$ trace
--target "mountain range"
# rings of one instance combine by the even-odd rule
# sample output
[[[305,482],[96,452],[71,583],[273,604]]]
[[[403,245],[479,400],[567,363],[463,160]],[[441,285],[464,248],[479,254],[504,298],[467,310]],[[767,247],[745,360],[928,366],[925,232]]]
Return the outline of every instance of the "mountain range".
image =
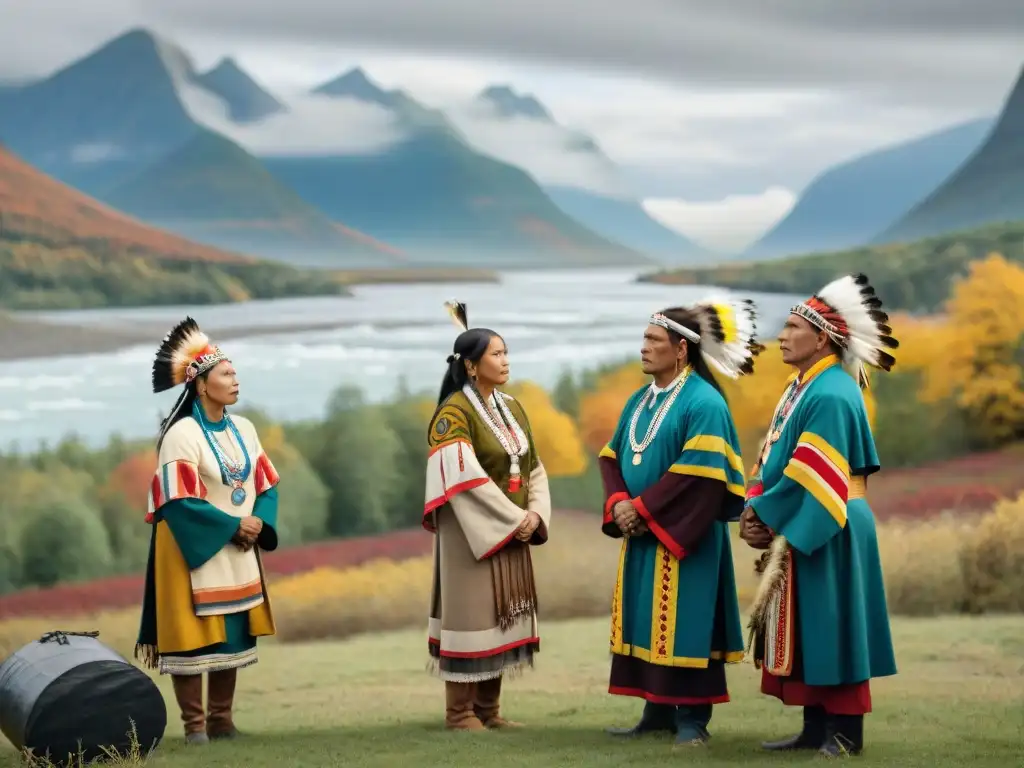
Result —
[[[197,98],[224,110],[228,129],[273,119],[290,108],[261,87],[232,60],[225,60],[208,72],[199,74],[185,51],[148,30],[132,30],[50,76],[6,95],[0,122],[0,141],[43,171],[134,216],[202,242],[296,263],[351,267],[468,263],[477,266],[576,266],[652,264],[652,259],[592,231],[560,209],[524,170],[474,150],[441,113],[421,105],[401,91],[382,91],[358,69],[311,90],[311,97],[372,104],[394,122],[402,138],[380,152],[350,154],[320,151],[255,156],[196,113]]]
[[[982,118],[955,125],[900,144],[874,151],[825,171],[808,186],[791,212],[740,257],[746,261],[915,240],[1000,222],[1024,220],[1024,70],[1013,84],[998,116]]]
[[[1024,69],[1022,69],[997,120],[983,143],[940,185],[923,198],[904,216],[876,238],[876,242],[907,241],[956,229],[963,229],[991,223],[1024,219]]]
[[[384,90],[358,67],[289,99],[271,93],[229,57],[202,73],[179,46],[147,30],[135,28],[43,79],[18,85],[0,82],[0,142],[40,171],[131,216],[223,251],[237,251],[300,265],[382,269],[467,264],[488,268],[698,265],[734,258],[746,261],[928,236],[1003,219],[1024,219],[1024,73],[996,117],[976,119],[846,161],[821,173],[802,193],[792,211],[738,258],[713,253],[649,217],[637,197],[609,188],[586,187],[541,173],[529,174],[501,146],[486,146],[457,115],[422,104],[402,90]],[[472,102],[498,124],[536,126],[561,132],[564,151],[614,178],[619,170],[591,136],[561,126],[544,104],[504,83],[483,89]],[[323,134],[340,139],[297,148],[253,139],[298,125],[317,127],[318,114]],[[354,110],[377,121],[366,146],[358,146],[356,121],[337,118]],[[300,101],[322,110],[306,115]]]

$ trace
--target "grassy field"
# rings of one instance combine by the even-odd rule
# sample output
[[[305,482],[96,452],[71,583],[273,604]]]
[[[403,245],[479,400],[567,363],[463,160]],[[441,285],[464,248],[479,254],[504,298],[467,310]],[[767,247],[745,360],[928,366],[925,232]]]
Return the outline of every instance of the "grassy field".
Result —
[[[482,764],[516,766],[637,766],[672,760],[710,766],[783,765],[819,759],[810,755],[762,755],[759,741],[787,734],[798,727],[799,712],[757,694],[757,674],[748,663],[729,668],[733,702],[716,708],[710,746],[673,751],[670,740],[656,737],[623,743],[603,734],[604,726],[631,724],[640,712],[641,701],[607,695],[607,621],[590,619],[542,625],[543,647],[535,670],[506,683],[504,714],[528,726],[516,732],[450,733],[443,730],[443,684],[426,673],[424,636],[421,630],[306,645],[263,644],[260,664],[241,673],[236,704],[236,724],[247,733],[243,740],[187,749],[167,679],[158,680],[167,698],[169,723],[166,738],[148,762],[152,767],[185,768],[189,765],[258,768],[266,766],[441,766]],[[895,619],[894,628],[900,675],[873,684],[875,712],[868,716],[862,765],[1007,767],[1021,765],[1024,751],[1024,617],[940,619]],[[0,766],[13,768],[20,760],[7,744],[0,751]]]

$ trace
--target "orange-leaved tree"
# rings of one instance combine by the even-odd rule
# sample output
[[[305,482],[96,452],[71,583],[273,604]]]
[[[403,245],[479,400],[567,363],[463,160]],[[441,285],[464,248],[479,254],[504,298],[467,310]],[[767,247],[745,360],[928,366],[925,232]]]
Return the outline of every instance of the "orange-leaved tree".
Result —
[[[631,395],[648,381],[638,363],[629,363],[599,377],[592,391],[582,397],[580,403],[580,432],[583,442],[591,456],[595,457],[613,436],[623,407]]]

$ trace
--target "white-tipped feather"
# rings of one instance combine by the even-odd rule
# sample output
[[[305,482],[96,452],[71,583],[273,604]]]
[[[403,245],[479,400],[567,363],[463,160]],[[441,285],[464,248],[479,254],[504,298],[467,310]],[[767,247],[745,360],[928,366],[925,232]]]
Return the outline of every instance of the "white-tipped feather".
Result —
[[[750,366],[758,350],[756,335],[756,309],[752,302],[734,299],[726,296],[714,295],[703,300],[693,307],[697,312],[700,329],[702,355],[709,366],[731,378],[737,378]],[[731,331],[726,338],[726,328]]]
[[[865,295],[861,292],[865,286],[858,283],[854,276],[848,275],[831,282],[818,292],[818,296],[838,313],[845,321],[849,332],[842,360],[844,369],[859,382],[866,381],[867,374],[865,364],[878,367],[880,346],[878,323],[870,316],[871,307],[865,303]]]
[[[468,330],[468,323],[466,319],[466,306],[454,299],[444,302],[444,307],[448,312],[453,322],[460,331],[464,332]]]

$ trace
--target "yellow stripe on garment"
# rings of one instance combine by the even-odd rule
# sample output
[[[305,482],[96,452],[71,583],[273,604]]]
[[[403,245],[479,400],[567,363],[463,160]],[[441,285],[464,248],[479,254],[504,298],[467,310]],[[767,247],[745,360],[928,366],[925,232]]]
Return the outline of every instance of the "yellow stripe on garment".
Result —
[[[816,434],[811,432],[805,431],[799,436],[798,443],[806,443],[818,450],[834,464],[836,468],[844,477],[848,482],[850,475],[850,469],[848,461],[832,446],[823,438]]]
[[[725,456],[730,466],[742,477],[745,473],[744,466],[741,458],[723,437],[711,435],[697,435],[688,440],[683,447],[683,451],[692,450],[719,454]]]
[[[801,485],[821,506],[825,508],[841,528],[845,527],[847,517],[846,512],[846,503],[839,497],[828,483],[812,468],[803,462],[792,458],[784,471],[784,475]]]
[[[663,664],[674,658],[674,653],[676,618],[676,607],[678,599],[679,560],[668,551],[660,542],[655,554],[653,595],[651,623],[651,663]]]
[[[598,458],[605,458],[616,459],[617,456],[615,451],[611,449],[610,444],[606,444],[601,450],[598,455]]]
[[[736,495],[743,497],[745,494],[745,489],[743,485],[728,482],[725,469],[720,468],[703,466],[699,465],[690,465],[674,464],[669,467],[668,471],[675,474],[688,475],[707,478],[717,480],[722,482],[726,485],[727,491]]]
[[[610,648],[611,653],[621,654],[624,652],[623,635],[623,599],[624,577],[628,539],[624,538],[620,550],[617,578],[613,594],[611,617]]]

